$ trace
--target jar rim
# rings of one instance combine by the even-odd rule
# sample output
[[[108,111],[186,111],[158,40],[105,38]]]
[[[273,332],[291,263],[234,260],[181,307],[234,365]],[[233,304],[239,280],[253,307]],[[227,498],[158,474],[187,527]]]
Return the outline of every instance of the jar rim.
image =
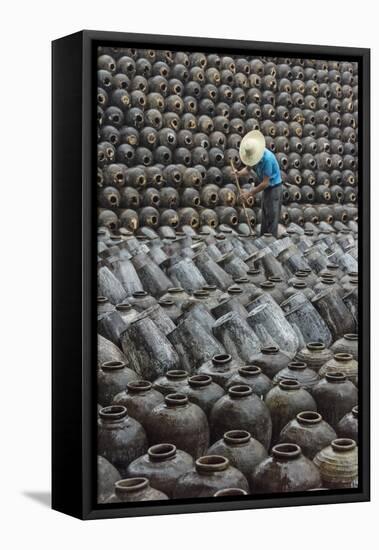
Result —
[[[206,473],[222,471],[226,470],[229,466],[229,461],[226,457],[219,455],[206,455],[199,458],[195,461],[195,465],[196,469],[199,473]]]
[[[272,449],[272,453],[275,458],[282,459],[295,459],[301,455],[301,449],[299,445],[292,443],[282,443],[275,445]]]

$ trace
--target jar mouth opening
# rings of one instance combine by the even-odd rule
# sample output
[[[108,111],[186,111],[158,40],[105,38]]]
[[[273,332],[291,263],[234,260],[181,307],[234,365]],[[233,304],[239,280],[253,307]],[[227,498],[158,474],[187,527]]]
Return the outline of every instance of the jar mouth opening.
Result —
[[[353,357],[351,354],[343,352],[338,353],[334,354],[334,359],[337,361],[349,361],[353,359]]]
[[[320,423],[322,420],[322,416],[318,413],[314,411],[303,411],[299,413],[298,413],[296,417],[300,424],[307,424],[311,425]]]
[[[166,372],[166,378],[172,380],[183,380],[187,378],[188,377],[188,373],[184,370],[174,369]]]
[[[110,372],[114,371],[121,370],[126,367],[125,363],[121,361],[106,361],[108,362],[103,362],[101,365],[101,369],[106,372]]]
[[[116,305],[116,310],[121,311],[128,311],[132,309],[132,305],[127,303],[121,303]]]
[[[262,369],[258,366],[254,365],[245,365],[247,366],[240,367],[238,370],[239,374],[244,377],[257,376],[262,373]]]
[[[210,385],[212,383],[212,379],[211,376],[203,374],[199,374],[197,375],[191,376],[188,380],[188,384],[192,387],[201,387]]]
[[[137,291],[133,293],[133,297],[138,298],[147,296],[147,292],[145,291]]]
[[[213,472],[222,471],[227,469],[229,465],[229,461],[227,458],[220,455],[207,455],[197,459],[195,463],[196,469],[199,473],[206,473]]]
[[[240,488],[228,488],[226,489],[222,489],[218,491],[214,494],[214,497],[218,497],[237,496],[241,496],[249,494],[244,490]]]
[[[334,383],[335,382],[343,382],[345,381],[347,377],[346,377],[345,373],[341,372],[335,372],[333,373],[327,373],[325,374],[325,378],[330,382]]]
[[[172,393],[165,396],[165,402],[168,407],[170,407],[185,406],[188,402],[188,398],[186,395],[178,393]]]
[[[127,414],[127,410],[126,407],[119,405],[110,405],[112,406],[104,407],[99,411],[99,415],[102,419],[107,420],[116,420],[124,418]]]
[[[148,479],[143,477],[138,477],[132,478],[127,479],[119,480],[115,482],[115,491],[118,493],[127,493],[131,492],[138,491],[147,487],[149,483]]]
[[[345,334],[344,337],[346,340],[353,341],[358,341],[358,334],[354,333],[347,333],[349,334]]]
[[[212,359],[212,363],[217,365],[218,364],[224,364],[229,363],[232,359],[231,355],[229,354],[215,354]]]
[[[176,455],[177,449],[175,445],[168,443],[164,443],[160,444],[154,445],[150,447],[147,452],[150,459],[154,461],[159,461],[174,457]]]
[[[239,384],[241,385],[235,385],[230,387],[228,391],[229,396],[240,398],[245,397],[250,395],[254,392],[253,391],[251,387],[247,385]]]
[[[304,370],[307,368],[307,364],[304,362],[296,361],[292,361],[288,364],[288,368],[291,370],[299,371]]]
[[[275,458],[282,459],[293,459],[299,457],[301,454],[301,449],[299,445],[290,443],[282,443],[275,445],[272,449],[272,453]]]
[[[173,300],[169,299],[162,299],[158,300],[159,305],[164,306],[173,306],[175,304]]]
[[[301,388],[301,386],[299,382],[295,380],[286,379],[279,381],[279,387],[284,390],[287,391],[297,390]]]
[[[180,293],[184,291],[182,287],[171,287],[169,288],[168,288],[167,292],[171,294]]]
[[[320,342],[311,342],[307,344],[307,348],[312,351],[320,351],[325,349],[325,344],[324,344]]]
[[[127,389],[131,392],[141,392],[150,390],[152,387],[152,383],[146,380],[139,380],[135,381],[132,381],[127,383]]]
[[[103,304],[108,302],[108,299],[104,296],[97,296],[97,303],[99,304]]]
[[[264,354],[270,355],[273,354],[277,354],[279,351],[279,347],[275,346],[268,346],[261,348],[261,353]]]
[[[356,442],[354,440],[347,438],[340,438],[338,439],[334,439],[331,443],[332,448],[337,452],[345,452],[353,450],[356,446]]]
[[[358,405],[357,405],[353,407],[352,410],[352,414],[356,417],[358,417]]]
[[[251,435],[248,431],[244,430],[231,430],[224,433],[223,438],[225,442],[235,445],[244,444],[250,441],[251,437]]]

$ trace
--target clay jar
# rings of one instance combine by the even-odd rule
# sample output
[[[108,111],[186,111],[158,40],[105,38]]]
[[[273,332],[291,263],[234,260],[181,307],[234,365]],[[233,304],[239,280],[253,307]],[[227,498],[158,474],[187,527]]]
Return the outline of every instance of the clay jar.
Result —
[[[229,460],[223,456],[215,455],[201,456],[196,462],[194,469],[186,473],[178,479],[173,495],[174,498],[182,498],[205,497],[213,496],[219,490],[231,488],[240,488],[247,492],[249,491],[248,483],[244,475],[234,467],[230,465]]]
[[[227,458],[231,465],[235,467],[244,474],[249,483],[251,489],[252,477],[256,467],[268,456],[266,450],[260,442],[252,438],[250,433],[244,430],[233,430],[225,433],[222,439],[213,444],[208,451],[210,455],[214,454],[223,456]]]
[[[264,397],[267,393],[273,386],[272,381],[264,374],[262,372],[261,368],[255,365],[247,365],[238,369],[238,372],[233,375],[229,380],[226,385],[227,390],[231,387],[235,385],[247,385],[252,388],[254,394],[258,395],[260,397]]]
[[[305,362],[309,368],[317,372],[325,363],[333,357],[333,353],[330,349],[326,348],[325,344],[320,342],[309,342],[304,349],[299,350],[296,356],[296,360]]]
[[[97,459],[97,503],[103,503],[112,495],[114,487],[115,482],[121,479],[120,475],[116,468],[107,460],[103,456],[98,456]]]
[[[112,404],[125,406],[130,416],[135,419],[143,425],[148,418],[153,408],[164,400],[163,395],[152,388],[152,384],[148,381],[144,380],[136,380],[128,383],[126,389],[115,396],[113,400]]]
[[[260,367],[263,373],[267,376],[272,379],[279,372],[285,367],[287,366],[291,359],[287,354],[281,351],[278,347],[274,346],[269,346],[262,348],[260,353],[253,357],[251,363],[255,365]]]
[[[331,348],[334,354],[341,353],[347,353],[352,355],[355,360],[358,360],[358,334],[348,333],[350,334],[346,334],[332,345]]]
[[[107,406],[111,404],[114,397],[117,393],[125,389],[127,382],[136,381],[140,378],[133,370],[128,368],[124,362],[118,361],[107,361],[109,362],[104,362],[98,370],[97,379],[98,402],[104,406]]]
[[[358,443],[358,406],[354,406],[351,411],[342,417],[337,426],[337,431],[338,437],[343,438],[347,438],[352,439]]]
[[[295,418],[288,423],[282,430],[280,434],[280,443],[294,443],[300,446],[303,453],[307,458],[312,459],[322,449],[331,443],[332,440],[336,438],[336,433],[332,427],[324,421],[319,413],[312,411],[304,411],[297,414]]]
[[[133,502],[159,500],[168,500],[168,496],[162,492],[152,488],[147,478],[139,477],[135,477],[133,478],[125,479],[117,481],[114,486],[114,493],[108,498],[107,503]]]
[[[321,481],[319,472],[316,466],[307,458],[302,454],[301,449],[298,445],[291,443],[284,443],[273,446],[272,455],[258,465],[253,476],[252,489],[253,493],[277,493],[303,491],[321,487]]]
[[[283,369],[276,374],[273,380],[274,384],[276,384],[285,379],[290,380],[296,380],[300,383],[302,387],[308,391],[311,391],[313,387],[319,380],[319,376],[311,369],[307,367],[306,363],[297,361],[292,361]]]
[[[224,388],[225,388],[229,380],[236,372],[241,365],[240,363],[235,360],[228,354],[215,354],[213,358],[205,363],[198,369],[198,373],[207,375],[211,376],[212,380],[219,385]]]
[[[145,431],[141,424],[134,419],[128,416],[126,408],[122,406],[115,405],[108,407],[102,408],[99,413],[98,426],[98,454],[107,459],[120,473],[122,477],[126,474],[127,465],[147,450],[147,440]]]
[[[152,446],[148,449],[147,453],[139,457],[130,464],[127,470],[128,477],[145,477],[149,479],[150,483],[154,488],[164,492],[171,498],[174,488],[179,477],[193,468],[194,464],[192,456],[185,452],[176,448],[175,445],[165,443]]]
[[[167,442],[174,444],[177,448],[185,451],[195,458],[201,456],[207,450],[209,443],[209,430],[207,418],[201,408],[189,401],[186,395],[177,393],[166,395],[164,403],[157,405],[152,411],[150,417],[145,425],[150,444],[166,443]]]
[[[312,390],[312,394],[317,404],[317,410],[322,415],[323,419],[327,422],[336,430],[339,422],[345,414],[347,414],[358,403],[358,391],[354,384],[346,378],[345,374],[338,372],[334,373],[327,373],[324,378],[317,383]]]
[[[330,445],[321,450],[314,458],[314,462],[319,469],[321,476],[323,486],[330,489],[346,489],[358,487],[358,451],[356,443],[352,439],[340,438],[332,441]]]
[[[323,376],[327,373],[331,374],[337,372],[343,372],[348,379],[356,385],[358,384],[358,364],[356,360],[354,360],[352,355],[347,353],[337,353],[327,362],[322,366],[319,372],[319,376]]]
[[[209,416],[213,406],[224,394],[223,388],[219,385],[212,381],[212,377],[208,375],[198,374],[189,378],[187,387],[182,390],[188,397],[189,401],[196,404],[204,411],[207,416]]]
[[[271,389],[266,396],[265,402],[270,412],[272,421],[272,438],[271,442],[273,446],[279,441],[280,433],[284,426],[300,412],[305,411],[317,411],[317,407],[313,398],[306,390],[302,388],[299,382],[295,380],[281,380],[279,384]]]
[[[228,394],[221,398],[213,407],[210,418],[210,424],[212,441],[214,442],[223,437],[224,433],[231,430],[246,430],[267,449],[269,446],[271,438],[272,425],[269,411],[266,405],[258,396],[254,394],[252,389],[246,385],[239,385],[229,388]]]
[[[166,375],[160,377],[155,380],[153,384],[153,388],[162,394],[167,395],[171,393],[181,393],[182,388],[186,387],[188,378],[188,374],[186,371],[178,369],[179,370],[171,370],[166,373]]]
[[[109,340],[98,334],[97,337],[97,365],[99,369],[104,362],[113,361],[118,361],[126,363],[126,358],[122,351],[115,344]]]

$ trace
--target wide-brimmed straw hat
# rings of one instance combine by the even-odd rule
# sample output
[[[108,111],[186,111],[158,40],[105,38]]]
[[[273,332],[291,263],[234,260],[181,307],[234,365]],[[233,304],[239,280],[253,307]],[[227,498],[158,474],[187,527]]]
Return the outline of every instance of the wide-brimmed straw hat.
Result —
[[[239,152],[241,160],[245,165],[249,166],[253,166],[257,164],[261,159],[264,153],[265,147],[265,140],[264,136],[261,132],[257,130],[253,130],[246,134],[242,140],[240,145]]]

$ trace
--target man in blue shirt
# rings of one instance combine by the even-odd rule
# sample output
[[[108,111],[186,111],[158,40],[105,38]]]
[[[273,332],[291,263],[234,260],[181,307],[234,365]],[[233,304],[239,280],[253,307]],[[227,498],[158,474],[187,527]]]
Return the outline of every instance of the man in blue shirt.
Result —
[[[241,140],[240,155],[242,161],[246,166],[236,174],[241,176],[248,175],[252,166],[261,182],[256,187],[252,187],[250,191],[244,191],[242,194],[242,200],[250,195],[254,196],[261,191],[263,191],[262,204],[262,211],[261,234],[270,233],[276,237],[278,232],[278,226],[280,219],[282,200],[282,179],[279,165],[274,153],[265,148],[265,140],[263,134],[258,131],[251,131]]]

